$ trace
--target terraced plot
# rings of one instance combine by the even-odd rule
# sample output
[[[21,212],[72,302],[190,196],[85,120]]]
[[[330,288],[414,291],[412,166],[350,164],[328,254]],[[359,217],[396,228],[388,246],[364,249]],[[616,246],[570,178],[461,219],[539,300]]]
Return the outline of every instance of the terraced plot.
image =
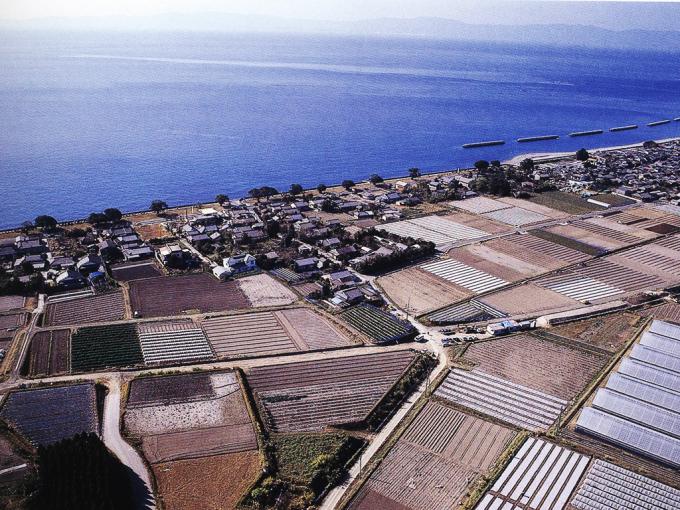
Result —
[[[48,301],[43,322],[47,326],[76,325],[81,324],[114,321],[124,319],[125,315],[125,307],[122,292],[109,293],[69,300],[56,302]]]
[[[188,374],[178,376],[143,378],[132,382],[124,419],[126,431],[134,437],[141,439],[144,456],[152,463],[165,462],[247,451],[257,449],[257,442],[240,386],[233,372],[220,373]]]
[[[392,315],[382,310],[370,305],[357,305],[341,313],[340,317],[354,328],[370,337],[377,343],[387,343],[402,340],[415,334],[415,328],[409,323],[399,320]]]
[[[600,510],[604,508],[614,508],[618,510],[637,510],[641,508],[663,509],[680,508],[680,491],[669,486],[602,460],[598,459],[593,462],[584,479],[571,501],[571,506],[579,510]]]
[[[362,421],[382,397],[401,376],[414,358],[413,353],[406,351],[395,351],[384,353],[346,357],[328,360],[292,363],[251,369],[246,377],[260,404],[268,427],[275,432],[291,432],[320,431],[328,426]]]
[[[609,358],[606,354],[582,349],[563,343],[554,342],[533,335],[517,334],[500,339],[471,344],[464,355],[464,359],[474,364],[475,368],[493,376],[505,379],[513,383],[555,396],[563,400],[570,400],[583,390],[606,364]]]
[[[221,282],[206,273],[169,277],[149,278],[130,282],[130,298],[133,311],[137,311],[144,317],[157,317],[178,315],[189,312],[213,312],[248,308],[250,303],[235,281]]]
[[[61,330],[41,331],[34,334],[31,340],[28,353],[23,372],[30,377],[34,377],[44,375],[55,375],[69,372],[70,342],[70,329]]]
[[[589,457],[580,454],[546,441],[529,437],[494,484],[477,505],[475,510],[496,510],[502,508],[522,508],[528,510],[552,509],[559,510],[566,508],[568,500],[578,483],[589,462]]]
[[[71,336],[71,367],[73,372],[96,370],[111,367],[119,367],[139,364],[143,362],[142,353],[135,324],[121,324],[80,328]]]
[[[456,508],[463,500],[471,484],[481,475],[490,469],[513,436],[513,432],[505,428],[465,414],[438,403],[429,402],[377,468],[349,506],[353,510],[373,510],[378,508],[393,510],[422,510]]]
[[[80,433],[98,433],[99,428],[97,415],[95,385],[90,383],[53,387],[11,392],[0,412],[0,417],[31,443],[35,446],[52,444]]]
[[[454,368],[434,394],[439,397],[526,429],[536,431],[550,428],[565,408],[567,401],[558,398],[527,387],[512,383],[504,379],[495,377],[478,370],[468,371]]]
[[[144,362],[148,364],[211,359],[213,354],[205,336],[200,328],[185,329],[183,328],[171,331],[166,331],[139,333],[139,336]]]

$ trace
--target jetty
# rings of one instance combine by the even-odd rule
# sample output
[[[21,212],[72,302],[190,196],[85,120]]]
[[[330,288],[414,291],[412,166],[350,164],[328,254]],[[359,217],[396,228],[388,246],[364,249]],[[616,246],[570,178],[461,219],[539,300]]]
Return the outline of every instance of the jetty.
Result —
[[[662,125],[667,124],[671,122],[671,120],[667,119],[663,120],[661,120],[653,122],[648,123],[647,126],[649,127],[653,127]]]
[[[541,135],[543,136],[526,137],[518,138],[516,141],[519,143],[534,142],[548,140],[554,140],[559,139],[559,135]]]
[[[675,119],[674,117],[674,121],[680,121],[680,117],[676,117]]]
[[[569,136],[572,137],[588,136],[593,135],[601,134],[605,131],[601,129],[596,129],[598,130],[581,131],[569,133]]]
[[[492,141],[486,141],[478,142],[463,144],[462,148],[474,148],[492,146],[502,145],[506,144],[504,140],[496,140]]]
[[[630,130],[637,129],[639,125],[625,125],[627,126],[623,126],[613,127],[608,130],[611,132],[616,132]]]

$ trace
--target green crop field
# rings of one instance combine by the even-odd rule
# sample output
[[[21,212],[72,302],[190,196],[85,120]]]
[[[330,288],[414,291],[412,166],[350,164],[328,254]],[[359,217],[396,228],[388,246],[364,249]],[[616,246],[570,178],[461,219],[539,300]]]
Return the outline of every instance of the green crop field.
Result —
[[[341,315],[342,319],[356,329],[360,331],[379,343],[383,343],[400,340],[409,336],[415,333],[414,328],[408,323],[402,322],[390,314],[373,306],[367,305],[359,305],[344,311]]]
[[[133,365],[142,363],[143,359],[137,331],[134,324],[118,324],[105,326],[85,327],[81,328],[72,335],[71,344],[72,353],[71,368],[73,372],[96,370],[108,367],[116,367]]]

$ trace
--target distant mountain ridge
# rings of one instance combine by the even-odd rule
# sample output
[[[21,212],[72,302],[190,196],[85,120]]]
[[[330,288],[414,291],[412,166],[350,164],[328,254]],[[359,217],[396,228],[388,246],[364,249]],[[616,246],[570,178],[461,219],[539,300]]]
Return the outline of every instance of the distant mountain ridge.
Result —
[[[168,14],[156,16],[72,18],[44,18],[16,22],[0,21],[0,28],[75,30],[162,30],[297,33],[397,37],[417,37],[448,40],[458,40],[531,44],[560,45],[611,48],[630,48],[665,51],[680,51],[680,31],[668,31],[633,29],[629,30],[615,30],[587,25],[547,24],[502,25],[498,24],[472,24],[444,18],[430,17],[408,18],[383,18],[353,21],[304,20],[275,17],[217,13],[201,14]]]

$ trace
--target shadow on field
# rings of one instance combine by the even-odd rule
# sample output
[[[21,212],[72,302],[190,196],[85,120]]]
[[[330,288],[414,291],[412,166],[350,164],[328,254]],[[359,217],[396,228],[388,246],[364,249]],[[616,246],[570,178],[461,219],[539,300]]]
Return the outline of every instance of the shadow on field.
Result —
[[[132,492],[135,504],[135,508],[138,510],[145,510],[155,508],[155,503],[153,494],[149,493],[150,489],[144,482],[133,470],[126,466],[125,467],[127,476],[129,477]]]

